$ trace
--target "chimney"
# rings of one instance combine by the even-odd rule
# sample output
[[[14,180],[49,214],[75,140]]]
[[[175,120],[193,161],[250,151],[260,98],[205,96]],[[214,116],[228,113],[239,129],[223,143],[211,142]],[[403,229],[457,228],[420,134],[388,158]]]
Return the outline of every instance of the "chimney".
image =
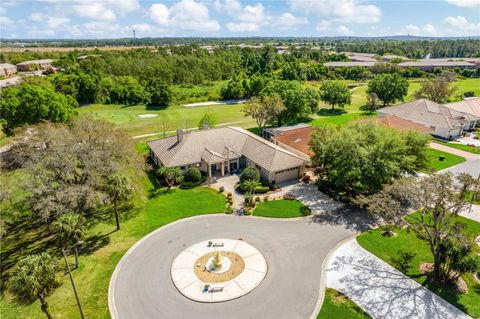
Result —
[[[176,132],[177,138],[177,142],[179,143],[183,141],[183,137],[184,133],[182,129],[178,129]]]

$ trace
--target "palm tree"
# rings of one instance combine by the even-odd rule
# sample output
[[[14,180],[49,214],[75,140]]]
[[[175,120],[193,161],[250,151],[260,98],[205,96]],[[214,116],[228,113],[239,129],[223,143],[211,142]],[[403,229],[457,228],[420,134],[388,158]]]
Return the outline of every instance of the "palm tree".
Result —
[[[56,235],[56,239],[60,247],[65,249],[70,246],[84,239],[86,234],[86,227],[85,225],[86,221],[84,217],[78,214],[72,213],[64,213],[54,221],[51,226],[52,230]]]
[[[48,304],[45,297],[52,292],[59,284],[59,282],[56,274],[58,266],[54,259],[48,253],[41,253],[39,254],[30,255],[18,262],[12,270],[12,274],[9,281],[11,293],[17,297],[21,301],[31,302],[36,298],[40,299],[42,312],[43,311],[48,319],[52,318]]]
[[[118,213],[118,204],[122,201],[124,201],[130,198],[133,192],[133,190],[127,177],[120,174],[112,174],[107,180],[106,189],[112,203],[113,203],[117,229],[117,231],[120,230],[119,218]]]
[[[167,185],[168,189],[169,189],[179,182],[183,175],[181,170],[178,168],[174,168],[162,166],[157,171],[158,176],[159,176],[164,179],[164,180]]]
[[[254,180],[247,180],[242,183],[242,187],[244,191],[248,194],[252,194],[255,193],[256,188],[261,185],[258,181]]]

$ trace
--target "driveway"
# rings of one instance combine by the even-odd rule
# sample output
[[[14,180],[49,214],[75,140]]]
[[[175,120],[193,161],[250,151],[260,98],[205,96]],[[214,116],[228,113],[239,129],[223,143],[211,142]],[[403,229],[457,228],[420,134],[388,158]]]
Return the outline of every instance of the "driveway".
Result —
[[[431,142],[429,146],[435,149],[449,153],[464,157],[468,161],[450,167],[438,172],[443,173],[450,172],[454,174],[463,173],[467,173],[475,177],[479,176],[480,172],[480,155],[468,152],[450,147],[443,145],[437,143]]]
[[[352,239],[343,245],[333,254],[326,271],[327,286],[338,290],[346,295],[374,318],[409,319],[444,319],[448,318],[463,319],[472,319],[470,317],[443,299],[433,293],[361,247],[356,240]]]
[[[329,219],[325,223],[314,216],[304,218],[286,219],[273,219],[224,215],[211,215],[195,217],[179,221],[158,229],[140,241],[127,252],[118,265],[111,280],[109,291],[109,307],[113,318],[129,319],[138,318],[179,318],[186,319],[237,318],[290,319],[315,317],[318,310],[317,305],[320,293],[323,297],[322,271],[324,262],[329,252],[341,241],[355,234],[357,228],[345,222],[349,217]],[[182,250],[193,244],[211,238],[242,238],[260,250],[264,255],[268,264],[268,272],[263,282],[250,293],[238,299],[222,303],[204,304],[189,300],[179,293],[173,284],[170,275],[170,268],[173,260]]]

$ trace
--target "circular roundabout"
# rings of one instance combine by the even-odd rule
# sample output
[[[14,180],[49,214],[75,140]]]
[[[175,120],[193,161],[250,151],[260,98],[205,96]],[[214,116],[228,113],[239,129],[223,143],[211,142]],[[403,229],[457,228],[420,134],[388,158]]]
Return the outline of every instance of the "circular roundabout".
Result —
[[[174,260],[171,267],[171,277],[175,286],[181,294],[190,299],[199,302],[221,302],[238,298],[247,294],[257,287],[264,279],[267,273],[268,266],[265,258],[259,250],[245,241],[237,239],[212,239],[197,243],[183,250]]]

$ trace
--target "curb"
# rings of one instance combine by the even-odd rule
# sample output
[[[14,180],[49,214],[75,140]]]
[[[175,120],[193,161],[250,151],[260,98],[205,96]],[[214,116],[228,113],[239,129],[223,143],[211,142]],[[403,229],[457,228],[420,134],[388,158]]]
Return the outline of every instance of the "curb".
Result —
[[[320,272],[319,295],[316,305],[309,317],[311,319],[316,319],[322,307],[325,295],[326,281],[326,273],[325,269],[329,262],[333,254],[338,248],[351,240],[356,238],[360,233],[359,231],[358,233],[350,236],[340,241],[329,251],[322,264]]]

